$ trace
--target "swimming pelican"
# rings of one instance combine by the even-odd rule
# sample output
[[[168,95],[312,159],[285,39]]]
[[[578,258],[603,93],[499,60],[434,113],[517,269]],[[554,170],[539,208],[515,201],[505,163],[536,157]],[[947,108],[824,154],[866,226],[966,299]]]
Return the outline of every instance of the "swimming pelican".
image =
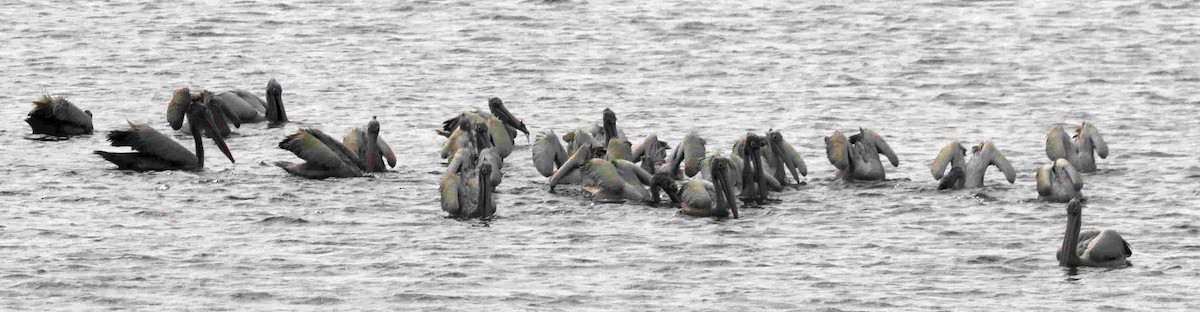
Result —
[[[652,174],[654,174],[659,171],[659,168],[665,166],[667,154],[666,151],[670,148],[667,143],[658,139],[657,135],[652,133],[643,138],[638,144],[632,147],[631,156],[634,162],[638,163],[643,169]]]
[[[1074,143],[1060,124],[1052,127],[1046,138],[1046,153],[1050,160],[1066,159],[1079,170],[1085,173],[1097,171],[1096,161],[1093,154],[1099,155],[1102,159],[1108,157],[1108,148],[1096,127],[1091,123],[1085,121],[1075,129]]]
[[[1060,158],[1052,163],[1041,166],[1038,170],[1036,175],[1037,187],[1039,197],[1046,201],[1055,202],[1067,202],[1074,198],[1081,197],[1081,190],[1084,185],[1082,178],[1080,174],[1069,161]]]
[[[801,176],[807,176],[807,168],[803,159],[795,150],[795,148],[784,139],[780,131],[772,129],[767,132],[767,149],[769,152],[765,153],[763,158],[766,171],[781,184],[787,185],[787,172],[791,173],[797,184],[803,183]]]
[[[194,135],[195,153],[190,152],[180,144],[145,124],[129,122],[130,130],[126,131],[119,130],[110,132],[107,139],[115,146],[128,146],[138,152],[128,153],[114,153],[102,151],[95,151],[96,154],[117,165],[119,169],[141,171],[176,170],[198,170],[204,168],[204,150],[201,136]],[[202,103],[193,104],[188,100],[188,104],[175,108],[182,112],[181,117],[169,119],[173,128],[179,129],[185,117],[189,122],[193,132],[201,131],[199,124],[203,124],[209,132],[217,134],[211,137],[214,142],[233,164],[234,159],[223,138],[216,129],[212,113],[207,106]]]
[[[459,130],[461,121],[473,123],[483,122],[487,123],[492,140],[492,144],[496,146],[498,154],[502,157],[507,157],[513,149],[515,144],[513,138],[518,130],[525,134],[528,140],[529,134],[528,130],[522,119],[517,119],[505,106],[499,98],[490,98],[489,103],[489,109],[490,113],[481,111],[477,109],[463,113],[442,123],[443,127],[438,133],[451,139],[442,147],[442,158],[448,158],[456,153],[455,144],[461,135]]]
[[[1015,182],[1016,174],[1011,164],[989,139],[972,148],[972,158],[968,161],[964,160],[966,149],[958,142],[952,142],[943,147],[931,164],[931,172],[934,178],[940,180],[939,189],[946,189],[981,188],[984,184],[984,176],[988,166],[995,166],[1003,172],[1006,178],[1011,184]],[[950,175],[944,175],[948,164],[952,167]]]
[[[722,157],[716,157],[711,160],[711,169],[712,179],[690,179],[680,188],[678,199],[681,203],[682,213],[690,216],[703,217],[715,217],[722,218],[727,217],[738,218],[738,211],[732,183],[732,177],[729,159]]]
[[[559,167],[568,160],[567,151],[563,148],[559,139],[553,130],[546,130],[538,133],[535,137],[531,150],[533,163],[536,170],[545,177],[549,177],[553,175],[555,169]]]
[[[173,129],[178,130],[186,134],[194,134],[193,130],[199,130],[205,137],[213,137],[212,133],[216,133],[223,137],[229,136],[232,132],[229,126],[230,122],[236,127],[240,127],[241,121],[229,107],[222,102],[214,102],[212,93],[204,91],[192,93],[187,86],[175,90],[167,108],[167,119]],[[187,108],[196,106],[201,105],[207,108],[208,114],[212,119],[214,127],[211,133],[205,128],[194,129],[190,125],[190,120],[183,118],[187,113]]]
[[[770,185],[764,180],[773,178],[765,172],[762,156],[767,143],[766,139],[753,133],[748,133],[745,137],[744,143],[742,172],[741,176],[743,180],[739,194],[743,201],[748,203],[752,202],[761,205],[765,204],[768,198],[769,192],[779,184]],[[715,170],[716,163],[713,166]]]
[[[33,102],[34,107],[29,113],[25,121],[31,126],[33,134],[40,134],[58,137],[66,137],[93,133],[92,115],[90,111],[81,109],[62,97],[52,97],[44,95],[39,99]]]
[[[496,204],[493,198],[494,186],[489,185],[488,176],[492,175],[492,166],[486,163],[479,164],[475,170],[468,166],[464,165],[461,160],[455,161],[456,165],[448,169],[442,180],[440,187],[442,209],[452,216],[461,220],[476,218],[484,220],[491,219],[496,210]]]
[[[283,169],[290,174],[311,179],[321,179],[339,177],[356,177],[363,176],[363,170],[367,168],[366,164],[355,152],[319,130],[310,128],[300,128],[296,133],[289,135],[277,145],[281,148],[290,151],[307,162],[299,164],[283,161],[275,162],[275,165]]]
[[[872,130],[859,128],[860,133],[848,138],[837,130],[830,136],[825,138],[828,159],[839,170],[839,174],[847,181],[856,180],[885,180],[884,168],[877,154],[884,154],[895,168],[899,166],[899,159],[882,137]]]
[[[1081,219],[1082,205],[1078,198],[1072,198],[1067,206],[1067,224],[1062,245],[1056,255],[1060,265],[1073,268],[1080,266],[1097,267],[1123,267],[1129,264],[1126,259],[1132,255],[1129,245],[1117,232],[1112,230],[1080,232],[1082,223]]]
[[[592,148],[590,143],[585,143],[552,176],[549,183],[551,194],[563,178],[576,171],[581,172],[583,188],[592,194],[595,201],[604,202],[623,202],[627,200],[632,200],[644,202],[653,202],[658,201],[646,187],[647,183],[653,185],[653,179],[650,174],[634,163],[621,159],[614,159],[608,160],[594,157],[598,155],[598,150]]]
[[[375,116],[368,124],[366,132],[357,127],[353,128],[343,139],[343,145],[356,153],[359,158],[366,162],[366,172],[386,172],[388,167],[395,167],[397,160],[390,146],[379,136],[380,126]],[[386,161],[386,167],[381,157]]]

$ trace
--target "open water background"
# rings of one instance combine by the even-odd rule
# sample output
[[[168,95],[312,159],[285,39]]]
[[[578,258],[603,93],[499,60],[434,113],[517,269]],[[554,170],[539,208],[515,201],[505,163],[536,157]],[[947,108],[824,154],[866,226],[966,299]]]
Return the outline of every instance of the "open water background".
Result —
[[[384,310],[407,309],[467,310],[998,310],[1085,310],[1200,309],[1200,193],[1197,139],[1200,135],[1200,2],[1194,1],[698,1],[300,1],[277,5],[258,1],[29,1],[0,1],[0,220],[0,310]],[[719,221],[678,216],[674,210],[634,205],[592,205],[576,187],[552,195],[532,167],[525,140],[507,161],[497,217],[489,226],[443,218],[437,197],[439,122],[465,109],[485,106],[488,97],[499,97],[534,130],[565,131],[598,120],[605,106],[617,111],[620,126],[635,139],[652,132],[674,145],[688,129],[698,130],[714,149],[728,150],[737,136],[776,127],[795,145],[810,167],[809,186],[776,195],[783,202],[761,209],[743,209],[743,219]],[[204,172],[123,173],[91,152],[115,151],[100,133],[63,142],[28,141],[24,115],[41,92],[62,95],[94,113],[97,132],[123,128],[126,120],[147,122],[166,132],[165,105],[174,88],[249,89],[260,95],[270,77],[280,80],[291,123],[281,130],[246,124],[228,141],[238,162],[232,165],[212,148]],[[1096,122],[1112,151],[1099,172],[1085,175],[1084,228],[1118,229],[1133,246],[1132,267],[1117,270],[1085,268],[1073,273],[1058,266],[1054,256],[1065,228],[1065,206],[1037,201],[1033,171],[1046,161],[1043,138],[1052,123]],[[402,160],[396,171],[371,178],[313,181],[290,177],[269,162],[298,159],[275,144],[298,127],[317,127],[337,137],[378,115],[384,136]],[[878,130],[902,158],[885,182],[848,185],[838,180],[824,155],[822,136],[863,126]],[[927,166],[941,146],[953,140],[973,144],[986,137],[995,141],[1019,172],[1011,186],[992,168],[981,190],[937,192]],[[309,222],[259,222],[275,216],[301,218]]]

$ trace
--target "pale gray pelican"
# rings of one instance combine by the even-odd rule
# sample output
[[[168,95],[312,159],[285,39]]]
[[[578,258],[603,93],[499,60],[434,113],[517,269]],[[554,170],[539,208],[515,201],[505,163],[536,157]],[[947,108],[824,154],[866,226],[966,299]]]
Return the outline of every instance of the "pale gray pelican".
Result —
[[[1082,178],[1080,174],[1069,161],[1060,158],[1052,163],[1041,166],[1036,173],[1037,189],[1040,198],[1047,201],[1054,202],[1067,202],[1074,198],[1081,197],[1081,190],[1084,185]]]
[[[884,154],[895,168],[899,166],[899,159],[882,137],[873,130],[860,128],[860,133],[848,138],[838,131],[834,131],[832,135],[825,138],[828,159],[838,170],[842,178],[848,181],[855,180],[884,180],[886,175],[878,154]]]
[[[366,163],[360,158],[356,152],[319,130],[310,128],[300,128],[296,133],[289,135],[277,145],[281,148],[290,151],[307,162],[298,164],[284,161],[277,162],[274,164],[292,175],[313,179],[340,178],[363,176]]]
[[[592,194],[593,200],[601,202],[622,202],[629,200],[644,202],[655,202],[659,200],[647,189],[647,185],[654,185],[652,175],[637,165],[624,159],[607,159],[597,158],[599,151],[591,147],[590,143],[585,143],[556,171],[549,181],[550,190],[551,194],[563,178],[576,171],[580,172],[583,188]]]
[[[731,172],[730,160],[724,157],[714,157],[711,161],[710,173],[712,176],[711,180],[694,178],[687,180],[679,190],[678,200],[681,204],[681,212],[686,215],[698,217],[714,217],[723,218],[727,217],[738,218],[738,212],[734,188],[732,184],[733,176]],[[672,196],[673,200],[677,198]]]
[[[1115,230],[1091,231],[1081,233],[1081,219],[1082,205],[1078,198],[1072,198],[1067,206],[1067,225],[1062,244],[1056,255],[1060,265],[1072,268],[1081,266],[1094,267],[1124,267],[1129,265],[1127,258],[1133,255],[1128,243]]]
[[[796,151],[794,147],[784,139],[780,131],[772,129],[766,133],[767,141],[767,148],[768,152],[764,153],[764,165],[767,172],[782,185],[788,185],[787,174],[789,171],[797,184],[804,184],[804,179],[800,176],[807,176],[808,171],[805,163],[802,157]]]
[[[1108,157],[1108,147],[1095,126],[1091,123],[1085,121],[1075,129],[1074,142],[1061,125],[1056,125],[1051,128],[1046,138],[1046,152],[1049,160],[1066,159],[1079,170],[1085,173],[1097,171],[1096,161],[1093,154],[1098,155],[1102,159]]]
[[[388,144],[379,135],[380,125],[376,117],[373,116],[365,131],[357,127],[351,129],[347,135],[343,138],[343,145],[358,155],[366,164],[366,172],[386,172],[388,167],[395,167],[397,160],[394,153]],[[384,162],[386,159],[386,167]]]
[[[484,163],[473,167],[462,165],[462,161],[455,161],[455,165],[449,168],[443,176],[439,191],[442,209],[451,216],[461,220],[476,218],[483,220],[491,219],[496,210],[496,204],[493,198],[494,186],[489,185],[488,177],[492,172],[491,165]]]
[[[1003,173],[1010,184],[1015,183],[1016,173],[1011,164],[999,149],[989,140],[984,140],[978,145],[972,147],[972,157],[968,162],[965,158],[966,149],[958,142],[952,142],[943,147],[931,164],[931,172],[934,178],[940,180],[938,189],[982,188],[984,184],[984,177],[987,167],[995,166]],[[947,165],[950,165],[950,173],[946,174]]]

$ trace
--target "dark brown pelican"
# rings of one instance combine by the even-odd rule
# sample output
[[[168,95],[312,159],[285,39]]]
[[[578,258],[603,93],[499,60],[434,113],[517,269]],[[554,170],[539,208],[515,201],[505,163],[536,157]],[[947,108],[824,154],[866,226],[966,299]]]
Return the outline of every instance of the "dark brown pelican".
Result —
[[[731,173],[730,160],[723,157],[716,157],[711,160],[711,180],[701,179],[688,179],[680,189],[678,199],[681,203],[682,213],[690,216],[703,217],[715,217],[722,218],[727,217],[738,218],[738,212],[734,188],[731,182],[733,178]]]
[[[984,176],[988,166],[995,166],[1003,172],[1006,178],[1011,184],[1015,182],[1016,174],[1011,164],[1003,154],[990,140],[985,140],[972,148],[972,158],[968,161],[964,161],[966,149],[958,142],[949,143],[943,148],[931,164],[931,172],[934,178],[940,180],[939,189],[946,189],[981,188],[984,184]],[[947,165],[951,165],[951,173],[943,176],[946,171]]]
[[[130,153],[114,153],[102,151],[94,151],[105,159],[118,165],[118,169],[142,171],[169,170],[198,170],[204,168],[204,150],[201,136],[193,135],[195,146],[195,155],[177,142],[169,138],[147,125],[130,122],[130,131],[112,131],[107,135],[113,146],[129,146],[138,152]],[[188,102],[188,104],[174,108],[183,113],[180,117],[170,119],[172,127],[178,130],[186,116],[194,134],[201,131],[200,124],[216,135],[212,136],[213,141],[232,163],[234,159],[223,138],[216,129],[213,114],[205,104]]]
[[[29,113],[25,121],[31,126],[33,134],[39,134],[57,137],[66,137],[93,133],[92,115],[90,111],[81,109],[62,97],[52,97],[44,95],[39,99],[33,102],[34,107]]]
[[[760,205],[767,203],[768,196],[773,187],[764,180],[772,177],[765,172],[762,156],[767,143],[766,139],[753,133],[748,133],[745,138],[742,172],[742,186],[739,196],[747,203],[754,203]],[[712,165],[715,170],[717,164],[715,162]],[[715,171],[714,178],[716,178]]]
[[[1072,198],[1067,206],[1067,224],[1062,245],[1056,255],[1060,265],[1073,268],[1081,266],[1096,267],[1124,267],[1129,265],[1127,258],[1131,256],[1132,252],[1128,244],[1117,232],[1112,230],[1080,232],[1082,223],[1081,219],[1082,205],[1078,198]]]
[[[292,152],[297,156],[305,160],[305,163],[297,164],[284,161],[276,162],[275,165],[279,166],[292,175],[313,179],[356,177],[363,176],[366,164],[355,152],[319,130],[308,128],[301,128],[295,133],[288,136],[279,143],[278,147]]]
[[[235,127],[240,127],[241,122],[226,104],[219,102],[213,102],[212,94],[204,91],[194,93],[190,91],[188,87],[184,86],[174,92],[167,108],[167,119],[172,128],[187,134],[194,134],[193,130],[200,130],[206,137],[213,137],[212,133],[216,133],[223,137],[229,136],[232,132],[229,126],[230,122]],[[190,120],[185,118],[188,108],[199,105],[206,107],[214,123],[213,132],[211,133],[205,128],[194,129],[190,125]]]
[[[860,133],[848,138],[837,130],[830,136],[825,138],[828,159],[838,170],[842,178],[848,181],[855,180],[885,180],[884,168],[877,154],[884,154],[895,168],[899,166],[899,159],[882,137],[872,130],[860,128]]]
[[[1108,148],[1096,127],[1088,122],[1083,122],[1076,130],[1073,142],[1061,125],[1056,125],[1052,127],[1046,138],[1046,152],[1049,160],[1066,159],[1081,172],[1093,172],[1097,170],[1096,162],[1093,153],[1103,158],[1108,157]]]
[[[1081,190],[1084,185],[1081,175],[1067,159],[1058,159],[1052,163],[1041,166],[1038,170],[1036,175],[1037,187],[1039,197],[1046,201],[1055,202],[1067,202],[1071,199],[1081,197]]]
[[[364,131],[357,127],[353,128],[343,139],[343,145],[356,153],[358,157],[366,163],[366,172],[386,172],[388,167],[394,167],[397,161],[395,155],[389,145],[379,136],[380,126],[375,116],[367,125],[367,131]],[[386,159],[386,167],[384,162]]]
[[[802,157],[797,153],[792,145],[785,141],[780,131],[771,129],[767,133],[767,151],[763,158],[766,171],[776,180],[781,184],[785,185],[788,184],[787,173],[790,172],[797,184],[802,184],[804,180],[800,176],[807,176],[807,167]]]
[[[514,138],[518,130],[524,133],[528,141],[529,133],[525,123],[510,113],[499,98],[490,98],[489,103],[489,109],[490,113],[481,111],[477,109],[463,113],[442,123],[443,127],[438,133],[448,137],[449,141],[443,145],[441,158],[448,158],[454,154],[462,138],[459,124],[463,122],[476,123],[483,122],[488,125],[493,144],[497,149],[498,154],[502,157],[508,157],[515,146]]]
[[[282,89],[276,79],[271,79],[267,84],[265,100],[248,91],[238,90],[215,92],[204,90],[197,93],[190,94],[193,101],[207,101],[209,107],[215,111],[214,116],[219,129],[225,137],[230,133],[227,123],[233,123],[235,127],[240,127],[240,124],[267,121],[269,128],[282,127],[288,120],[281,97]],[[178,89],[172,99],[172,106],[184,100],[184,95],[189,94],[185,86],[183,94]],[[184,128],[184,133],[189,133],[190,128]]]

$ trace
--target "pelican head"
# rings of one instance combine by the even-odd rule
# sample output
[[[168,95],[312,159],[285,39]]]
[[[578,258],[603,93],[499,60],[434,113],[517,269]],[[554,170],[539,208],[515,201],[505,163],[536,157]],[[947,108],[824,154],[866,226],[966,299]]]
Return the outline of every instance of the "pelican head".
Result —
[[[751,194],[754,200],[760,204],[765,203],[767,198],[767,188],[763,180],[764,170],[762,160],[762,149],[766,144],[766,139],[754,133],[748,133],[746,136],[746,144],[745,146],[748,165],[745,168],[753,170],[749,174],[751,183],[755,192]]]
[[[732,218],[738,219],[738,210],[734,193],[733,185],[729,179],[731,175],[729,171],[729,160],[724,157],[717,157],[711,160],[712,166],[711,170],[713,179],[712,182],[716,192],[716,205],[715,209],[720,209],[718,215],[722,214],[727,209],[730,213]]]
[[[217,146],[227,157],[232,163],[236,163],[225,141],[218,130],[212,111],[209,107],[211,100],[209,93],[205,93],[202,102],[194,103],[188,100],[186,117],[190,126],[195,143],[195,151],[200,167],[203,167],[204,157],[203,155],[204,151],[202,142],[201,127],[209,131],[214,142]]]
[[[281,98],[282,89],[280,85],[273,77],[268,83],[266,91],[266,99],[267,103],[266,112],[266,117],[269,123],[268,127],[272,128],[281,126],[288,121],[288,119]]]
[[[488,181],[493,169],[491,165],[486,163],[479,164],[478,172],[479,197],[476,208],[475,216],[471,217],[487,218],[490,217],[490,207],[494,207],[492,195],[492,187]]]
[[[504,123],[522,132],[528,139],[529,135],[529,132],[526,126],[521,119],[517,119],[504,105],[501,99],[495,97],[490,99],[489,100],[489,109],[492,113],[494,115]]]
[[[680,201],[677,195],[679,191],[668,171],[654,173],[654,174],[651,180],[650,188],[651,194],[651,204],[656,205],[661,199],[660,193],[665,193],[670,199],[673,204],[678,204]]]
[[[618,135],[616,126],[617,118],[614,112],[608,108],[603,109],[603,116],[602,120],[603,124],[603,128],[606,136],[605,141],[607,141],[617,137]]]
[[[1079,198],[1075,197],[1070,200],[1067,206],[1066,210],[1068,215],[1076,217],[1080,216],[1082,211],[1082,204]]]

